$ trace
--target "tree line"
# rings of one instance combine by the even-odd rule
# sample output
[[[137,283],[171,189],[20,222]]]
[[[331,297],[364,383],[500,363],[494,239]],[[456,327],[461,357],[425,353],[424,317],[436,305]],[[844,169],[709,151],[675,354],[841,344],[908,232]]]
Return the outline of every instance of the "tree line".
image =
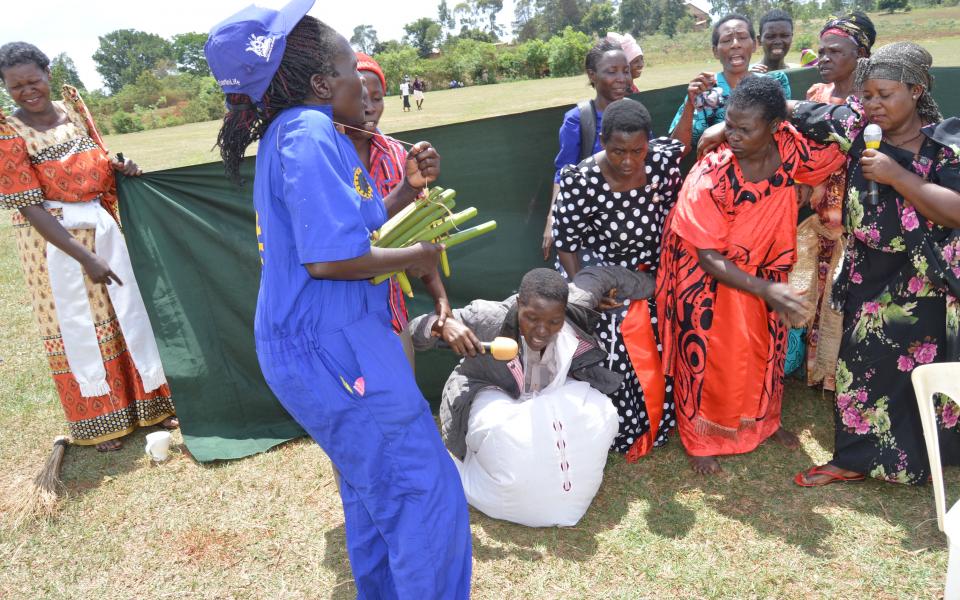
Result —
[[[582,73],[584,57],[596,38],[610,31],[631,32],[647,49],[648,62],[669,53],[703,54],[705,32],[694,32],[695,22],[682,0],[516,0],[512,25],[514,39],[509,45],[501,41],[505,33],[497,20],[503,8],[502,0],[464,0],[455,5],[439,0],[435,17],[423,17],[406,24],[402,40],[381,40],[372,25],[357,25],[349,40],[356,49],[375,56],[387,75],[389,93],[397,93],[401,76],[421,76],[431,89],[445,88],[452,80],[473,86],[507,80],[570,76]],[[202,50],[208,34],[194,32],[178,34],[168,39],[145,31],[124,28],[101,36],[93,59],[106,88],[87,91],[72,60],[65,52],[52,58],[51,77],[54,91],[67,82],[83,91],[99,128],[105,133],[120,133],[221,118],[224,110],[223,95],[211,75]],[[736,12],[756,19],[773,7],[783,8],[798,21],[816,19],[853,10],[900,10],[909,7],[908,0],[779,0],[710,0],[712,15]],[[911,0],[915,6],[957,4],[958,0]],[[0,105],[5,111],[14,108],[8,95],[0,87]],[[815,39],[795,40],[795,47],[814,47]]]

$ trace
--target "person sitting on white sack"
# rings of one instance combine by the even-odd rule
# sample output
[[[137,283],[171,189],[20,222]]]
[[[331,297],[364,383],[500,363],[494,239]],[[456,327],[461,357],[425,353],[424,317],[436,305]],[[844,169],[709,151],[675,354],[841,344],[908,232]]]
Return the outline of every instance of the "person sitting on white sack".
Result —
[[[584,268],[568,287],[562,276],[550,269],[533,269],[522,278],[519,293],[501,302],[477,300],[458,310],[438,329],[436,315],[423,315],[410,323],[415,350],[434,349],[441,340],[464,357],[451,374],[443,390],[440,412],[442,437],[458,466],[468,502],[489,516],[533,527],[575,525],[583,517],[600,485],[608,451],[618,429],[618,413],[606,395],[618,388],[623,377],[606,368],[607,354],[591,332],[599,315],[595,310],[620,306],[615,297],[639,299],[649,297],[655,286],[650,275],[612,266]],[[516,340],[520,353],[510,361],[496,361],[480,344],[500,337]]]

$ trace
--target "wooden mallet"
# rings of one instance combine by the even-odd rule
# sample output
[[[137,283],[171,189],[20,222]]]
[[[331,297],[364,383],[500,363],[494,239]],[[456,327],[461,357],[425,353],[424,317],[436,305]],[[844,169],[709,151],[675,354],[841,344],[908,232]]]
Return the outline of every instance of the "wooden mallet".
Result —
[[[490,354],[495,360],[502,361],[508,361],[512,360],[517,356],[519,349],[517,341],[511,338],[505,337],[498,337],[490,342],[481,342],[484,352]],[[451,346],[442,340],[438,343],[438,347],[449,349]]]

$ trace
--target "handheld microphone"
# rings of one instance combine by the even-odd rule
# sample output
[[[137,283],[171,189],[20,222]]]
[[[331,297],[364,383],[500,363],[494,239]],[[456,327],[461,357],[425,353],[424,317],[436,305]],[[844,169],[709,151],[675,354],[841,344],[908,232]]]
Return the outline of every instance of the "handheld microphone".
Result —
[[[865,129],[863,135],[866,148],[871,149],[878,150],[882,139],[882,130],[877,124],[869,124]],[[878,189],[878,184],[871,179],[868,183],[868,189],[866,203],[875,206],[879,204]]]
[[[481,342],[484,352],[489,353],[495,360],[502,361],[509,361],[514,359],[517,355],[519,351],[519,347],[517,341],[511,338],[505,337],[498,337],[490,342]],[[441,348],[450,349],[449,344],[442,339],[437,343],[437,347]]]

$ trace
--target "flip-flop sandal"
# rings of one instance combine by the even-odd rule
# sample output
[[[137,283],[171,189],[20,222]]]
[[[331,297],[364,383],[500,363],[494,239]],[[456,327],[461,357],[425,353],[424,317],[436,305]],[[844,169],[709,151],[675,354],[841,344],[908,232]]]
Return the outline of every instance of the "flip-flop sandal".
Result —
[[[175,430],[180,427],[180,423],[178,417],[174,416],[170,416],[172,417],[168,417],[159,423],[162,428],[168,430]],[[168,419],[173,419],[175,422],[175,424],[167,424]]]
[[[795,484],[801,487],[818,487],[841,482],[856,482],[865,480],[865,475],[861,474],[852,476],[846,476],[826,470],[816,466],[797,474],[793,480]],[[830,478],[816,483],[811,483],[804,481],[804,476],[817,476],[824,475]]]

